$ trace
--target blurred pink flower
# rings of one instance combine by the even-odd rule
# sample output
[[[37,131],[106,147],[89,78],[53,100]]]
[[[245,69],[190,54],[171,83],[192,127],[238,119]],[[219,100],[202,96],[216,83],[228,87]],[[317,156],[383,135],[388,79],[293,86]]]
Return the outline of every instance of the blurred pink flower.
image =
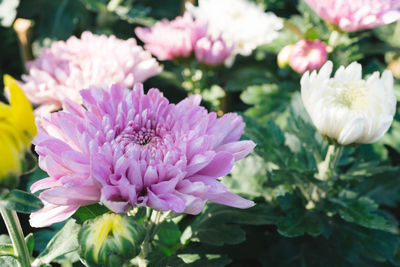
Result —
[[[50,48],[43,48],[41,56],[37,59],[27,63],[28,75],[23,75],[21,85],[27,96],[33,103],[41,106],[36,110],[36,114],[52,111],[59,109],[66,97],[81,104],[81,98],[79,91],[92,85],[99,86],[117,83],[124,87],[130,88],[137,82],[142,82],[151,77],[161,72],[162,68],[148,51],[143,50],[142,46],[138,46],[135,39],[121,40],[114,36],[96,35],[89,32],[84,32],[79,40],[77,37],[71,37],[66,41],[58,41],[52,44]]]
[[[136,84],[132,92],[114,84],[111,89],[101,90],[94,87],[81,91],[84,107],[71,101],[66,102],[63,111],[46,115],[39,121],[39,133],[34,142],[39,158],[39,166],[48,173],[49,177],[35,182],[31,188],[32,193],[46,188],[40,195],[46,207],[31,215],[31,225],[37,227],[46,226],[64,220],[74,213],[80,206],[101,202],[111,210],[118,213],[125,212],[136,206],[147,206],[160,211],[170,210],[179,213],[197,214],[201,212],[207,200],[218,203],[239,208],[249,208],[255,204],[230,192],[216,179],[228,174],[236,161],[244,157],[251,152],[255,145],[252,141],[238,141],[245,126],[240,116],[229,113],[218,119],[216,113],[208,113],[206,109],[200,106],[201,96],[195,95],[187,98],[176,105],[170,104],[158,89],[150,89],[146,96],[141,84]]]
[[[389,24],[400,19],[400,11],[398,10],[400,6],[400,0],[353,0],[349,1],[343,0],[305,0],[312,9],[323,19],[329,23],[337,26],[344,31],[348,31],[349,32],[358,30],[374,28],[383,25]]]
[[[293,45],[290,55],[290,59],[289,61],[290,67],[299,73],[303,73],[309,70],[314,70],[319,68],[326,62],[328,57],[327,48],[326,44],[318,40],[301,40]]]
[[[202,38],[198,40],[195,46],[195,55],[198,61],[208,65],[215,66],[223,64],[228,57],[232,54],[234,46],[233,45],[229,46],[226,44],[224,40],[220,37],[215,40],[213,40],[211,36],[207,36]]]
[[[145,48],[147,49],[160,60],[171,60],[178,57],[188,57],[192,52],[197,41],[205,35],[207,30],[207,24],[198,21],[194,21],[191,15],[186,12],[183,17],[179,16],[171,21],[165,19],[157,23],[153,27],[147,28],[136,27],[135,32],[139,39],[145,43]]]

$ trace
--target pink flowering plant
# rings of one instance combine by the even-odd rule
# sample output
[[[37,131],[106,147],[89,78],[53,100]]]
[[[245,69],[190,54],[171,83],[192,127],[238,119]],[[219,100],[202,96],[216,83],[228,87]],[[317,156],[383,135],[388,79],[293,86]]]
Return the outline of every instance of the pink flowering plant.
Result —
[[[124,0],[58,1],[2,0],[0,4],[0,73],[13,73],[4,77],[4,92],[0,94],[0,214],[4,222],[0,238],[0,267],[37,267],[60,266],[84,267],[247,266],[358,266],[400,266],[400,140],[400,122],[397,102],[400,85],[400,2],[396,0],[298,0],[232,0],[164,1]]]

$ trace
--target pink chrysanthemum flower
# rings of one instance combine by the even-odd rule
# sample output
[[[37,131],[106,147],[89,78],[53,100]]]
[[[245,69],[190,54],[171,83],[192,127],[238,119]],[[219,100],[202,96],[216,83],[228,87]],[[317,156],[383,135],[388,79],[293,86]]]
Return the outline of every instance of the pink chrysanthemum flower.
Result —
[[[49,177],[41,180],[31,186],[32,193],[46,188],[39,196],[45,202],[45,208],[31,215],[31,226],[41,227],[66,219],[81,206],[101,202],[111,210],[118,213],[125,212],[136,206],[147,206],[160,211],[171,210],[178,213],[198,214],[203,208],[207,200],[218,203],[239,208],[249,208],[255,204],[230,192],[216,179],[229,173],[235,161],[239,160],[251,152],[255,145],[252,141],[238,141],[245,126],[240,116],[230,113],[218,119],[216,113],[208,113],[206,109],[200,106],[201,97],[197,95],[187,98],[176,105],[170,104],[158,89],[152,89],[144,95],[142,84],[137,84],[132,91],[113,84],[110,90],[100,90],[94,87],[81,91],[83,107],[71,101],[66,101],[63,111],[49,114],[41,119],[39,126],[39,133],[34,142],[39,158],[39,166],[48,173]]]
[[[142,82],[151,77],[161,72],[162,68],[148,51],[143,50],[142,46],[138,46],[135,39],[121,40],[114,36],[96,35],[89,32],[84,32],[80,39],[74,36],[65,41],[58,41],[52,44],[50,48],[46,48],[42,50],[42,55],[37,59],[27,63],[28,75],[23,75],[22,87],[30,101],[35,104],[41,106],[36,110],[36,114],[45,113],[59,109],[66,98],[81,103],[80,89],[87,88],[92,85],[101,86],[117,83],[124,87],[130,88],[137,82]]]
[[[201,38],[196,44],[195,47],[195,56],[197,60],[201,63],[206,64],[212,66],[217,66],[223,64],[232,53],[234,48],[233,44],[229,47],[221,37],[214,39],[210,36]]]
[[[352,32],[357,30],[368,29],[392,23],[400,19],[400,0],[353,0],[349,1],[345,0],[305,0],[312,9],[323,19],[329,23],[337,26],[344,31]]]
[[[192,53],[196,43],[198,40],[206,35],[207,28],[207,24],[198,21],[194,21],[191,15],[187,12],[181,17],[180,15],[171,21],[165,19],[157,23],[153,27],[147,28],[136,27],[135,32],[139,39],[145,43],[145,48],[147,49],[160,60],[171,60],[178,57],[187,57]]]

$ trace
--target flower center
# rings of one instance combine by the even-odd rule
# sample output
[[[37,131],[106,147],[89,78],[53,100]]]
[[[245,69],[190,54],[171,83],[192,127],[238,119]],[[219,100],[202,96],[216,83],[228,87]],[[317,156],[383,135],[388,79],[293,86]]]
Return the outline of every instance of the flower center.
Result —
[[[333,82],[330,86],[335,89],[334,98],[336,103],[343,106],[347,107],[348,109],[357,110],[364,110],[367,108],[368,104],[367,98],[365,90],[366,86],[365,81],[358,81],[360,82],[350,83]]]
[[[151,142],[152,138],[155,136],[155,132],[153,129],[149,129],[141,128],[140,130],[131,132],[132,133],[124,133],[118,136],[117,139],[119,138],[121,140],[117,140],[121,143],[122,142],[132,142],[143,146],[146,145]]]
[[[125,128],[123,132],[117,136],[116,141],[120,144],[125,147],[130,144],[132,143],[144,146],[150,143],[156,136],[156,132],[154,129],[150,128],[141,127],[141,128],[134,127],[134,123],[129,123],[127,127]]]

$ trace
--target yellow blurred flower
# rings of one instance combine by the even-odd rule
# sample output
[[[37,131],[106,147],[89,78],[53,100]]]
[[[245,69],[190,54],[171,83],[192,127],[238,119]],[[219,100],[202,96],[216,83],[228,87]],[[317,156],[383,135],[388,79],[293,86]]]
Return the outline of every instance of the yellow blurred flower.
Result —
[[[4,75],[4,84],[9,94],[9,105],[5,103],[0,102],[0,184],[4,185],[7,177],[20,175],[22,171],[22,161],[26,151],[29,149],[31,142],[37,132],[32,106],[26,97],[15,79],[8,75]]]

